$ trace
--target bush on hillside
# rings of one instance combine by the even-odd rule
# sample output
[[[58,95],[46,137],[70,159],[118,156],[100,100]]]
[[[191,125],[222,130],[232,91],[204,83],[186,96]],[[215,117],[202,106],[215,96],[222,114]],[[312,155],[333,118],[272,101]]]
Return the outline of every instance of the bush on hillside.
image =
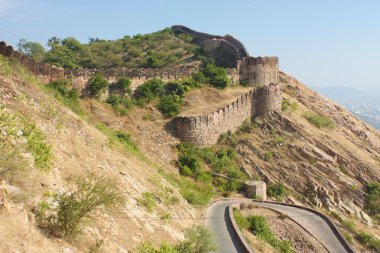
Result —
[[[81,232],[84,225],[93,219],[95,211],[101,207],[108,208],[112,208],[124,205],[125,199],[122,195],[122,191],[118,186],[117,182],[112,178],[96,176],[95,174],[88,174],[85,176],[80,176],[75,179],[73,190],[55,194],[53,203],[42,201],[35,210],[36,219],[40,228],[50,235],[58,237],[62,237],[68,240],[72,240]]]
[[[102,75],[98,74],[92,76],[89,82],[88,88],[91,95],[95,97],[99,98],[102,92],[103,92],[107,89],[108,85],[108,81]]]
[[[131,83],[132,83],[131,79],[125,76],[119,76],[115,84],[117,85],[115,86],[125,94],[129,94],[133,91],[130,88]]]
[[[367,202],[366,209],[368,210],[369,214],[376,217],[380,219],[380,183],[378,182],[371,182],[366,185],[366,190],[367,196],[366,198]]]
[[[69,80],[65,79],[61,79],[53,81],[52,81],[46,86],[49,88],[55,91],[56,92],[55,97],[59,100],[61,101],[73,111],[79,114],[83,114],[83,110],[81,109],[79,99],[79,93],[77,89],[73,87],[72,88],[72,84]]]
[[[158,78],[154,78],[154,79],[149,80],[144,83],[136,88],[133,95],[134,99],[136,100],[138,104],[143,105],[162,95],[164,92],[164,85],[162,80]]]
[[[166,117],[172,117],[178,114],[179,114],[181,106],[181,98],[177,95],[169,95],[167,96],[161,97],[157,107],[162,114]]]
[[[282,183],[281,182],[279,183],[273,183],[269,184],[267,190],[267,194],[269,197],[282,198],[286,196],[287,194],[287,190],[286,186]]]
[[[335,126],[334,121],[327,117],[313,112],[308,112],[304,114],[304,117],[312,124],[318,128],[326,128],[333,129]]]

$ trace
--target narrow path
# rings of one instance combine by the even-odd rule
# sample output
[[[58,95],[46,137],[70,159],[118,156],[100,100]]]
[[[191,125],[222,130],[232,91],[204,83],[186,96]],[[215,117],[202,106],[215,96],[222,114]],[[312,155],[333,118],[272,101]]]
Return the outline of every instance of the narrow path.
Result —
[[[259,202],[253,202],[256,205],[272,209],[283,213],[287,215],[298,223],[324,245],[330,253],[344,253],[348,252],[342,245],[325,220],[314,213],[300,208],[271,203]],[[214,232],[219,249],[218,249],[217,253],[237,253],[244,252],[239,242],[232,231],[232,226],[227,211],[227,206],[237,203],[252,203],[251,200],[221,200],[209,206],[206,216],[206,226]]]

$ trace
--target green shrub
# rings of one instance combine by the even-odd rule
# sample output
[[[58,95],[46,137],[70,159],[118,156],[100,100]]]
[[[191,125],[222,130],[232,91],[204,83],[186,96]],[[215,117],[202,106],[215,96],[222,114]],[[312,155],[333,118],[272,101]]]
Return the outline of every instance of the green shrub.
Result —
[[[178,166],[182,175],[189,176],[194,176],[201,172],[201,164],[199,158],[191,154],[185,154],[179,157]]]
[[[123,144],[126,149],[132,151],[138,151],[138,149],[136,145],[131,138],[129,134],[126,133],[121,131],[117,131],[115,136],[118,141]]]
[[[246,218],[248,221],[250,225],[249,226],[249,230],[260,239],[265,241],[271,245],[273,247],[283,253],[290,253],[294,252],[290,241],[280,240],[276,238],[276,237],[270,229],[270,228],[264,216],[262,216],[253,215]]]
[[[203,75],[197,74],[200,76],[196,77],[199,81],[205,81],[210,84],[216,88],[222,89],[226,88],[229,84],[229,78],[228,80],[226,69],[222,68],[223,67],[218,67],[213,63],[205,63],[205,65],[201,71]]]
[[[166,174],[161,171],[162,175],[171,183],[180,189],[180,194],[187,200],[189,204],[200,207],[205,206],[210,202],[214,195],[213,187],[209,183],[197,182],[191,179],[177,176],[173,174]]]
[[[287,194],[287,190],[286,186],[282,183],[281,182],[279,183],[272,183],[268,185],[267,190],[267,194],[269,197],[282,198],[286,196]]]
[[[211,231],[203,226],[199,225],[195,225],[185,230],[185,240],[179,243],[176,248],[177,248],[178,252],[185,253],[205,253],[212,252],[217,250],[217,246],[215,240]]]
[[[27,140],[26,149],[31,152],[34,158],[35,166],[43,170],[50,169],[51,165],[51,159],[52,155],[51,152],[51,148],[46,142],[46,138],[44,134],[38,129],[35,124],[30,123],[24,120],[23,133]]]
[[[294,112],[295,111],[298,109],[298,106],[297,102],[289,102],[291,101],[287,99],[283,99],[282,101],[282,105],[281,110],[283,111],[287,111],[289,109]]]
[[[241,230],[245,229],[249,229],[250,225],[250,223],[245,217],[241,215],[239,211],[235,210],[234,209],[233,215],[234,213],[234,218],[236,222]]]
[[[50,82],[47,86],[48,88],[55,91],[55,97],[59,100],[61,101],[73,111],[81,115],[83,114],[83,111],[80,106],[79,97],[79,93],[77,89],[72,87],[72,83],[69,80],[65,79],[60,79]]]
[[[335,126],[334,121],[327,117],[316,113],[310,112],[308,112],[304,114],[304,117],[312,124],[318,128],[326,128],[333,129]]]
[[[120,90],[125,94],[125,93],[130,94],[131,92],[130,86],[131,84],[131,79],[125,76],[119,76],[117,79],[116,83],[116,87]]]
[[[239,128],[239,131],[246,133],[250,133],[257,127],[250,119],[246,119],[243,123]]]
[[[107,89],[108,85],[108,81],[100,74],[96,74],[90,78],[88,88],[91,95],[95,97],[99,98],[102,92],[103,92]]]
[[[140,205],[146,208],[148,212],[153,212],[153,210],[156,205],[155,197],[152,193],[148,192],[144,192],[142,195],[142,198],[138,199],[137,202]]]
[[[202,226],[198,225],[194,225],[184,231],[185,235],[185,240],[180,242],[175,245],[170,245],[166,243],[161,244],[157,249],[149,242],[143,243],[137,250],[138,253],[206,253],[211,252],[217,250],[217,247],[212,232],[208,229]]]
[[[0,127],[1,131],[0,140],[0,147],[4,147],[8,144],[14,146],[16,149],[14,155],[18,156],[17,155],[17,150],[19,147],[21,152],[24,148],[27,152],[31,153],[34,159],[34,163],[37,168],[43,170],[49,170],[51,166],[51,156],[52,158],[51,147],[46,143],[46,138],[43,132],[38,129],[35,124],[29,121],[25,118],[21,116],[16,116],[6,112],[5,108],[0,106]],[[10,155],[10,160],[12,157],[11,152]],[[23,142],[26,140],[26,143]],[[6,152],[3,154],[6,155]]]
[[[218,143],[221,144],[229,145],[234,147],[235,146],[236,146],[238,141],[235,135],[235,134],[230,131],[225,132],[227,133],[222,133],[218,139]]]
[[[163,82],[161,79],[155,78],[150,80],[149,80],[136,88],[134,92],[133,96],[136,100],[138,104],[143,105],[162,95],[164,92],[164,87]]]
[[[376,252],[380,252],[380,240],[375,238],[375,237],[371,235],[364,232],[360,232],[357,236],[358,241],[362,244],[376,251]]]
[[[378,182],[371,182],[366,185],[366,194],[367,192],[366,200],[367,204],[366,205],[366,209],[368,210],[369,214],[375,217],[380,218],[380,183]]]
[[[52,236],[63,237],[69,240],[73,239],[81,232],[84,225],[93,219],[95,211],[101,207],[108,208],[112,208],[124,205],[125,199],[122,195],[122,192],[113,178],[101,177],[94,174],[88,174],[85,176],[76,177],[75,185],[71,191],[60,193],[54,195],[54,202],[51,204],[45,201],[40,202],[39,206],[34,210],[39,227]]]
[[[272,151],[266,151],[264,154],[264,159],[265,161],[269,161],[273,159],[273,155]]]
[[[175,95],[170,95],[162,97],[161,97],[157,107],[160,111],[165,117],[172,117],[176,115],[180,112],[181,102],[181,100],[179,96],[174,94]]]

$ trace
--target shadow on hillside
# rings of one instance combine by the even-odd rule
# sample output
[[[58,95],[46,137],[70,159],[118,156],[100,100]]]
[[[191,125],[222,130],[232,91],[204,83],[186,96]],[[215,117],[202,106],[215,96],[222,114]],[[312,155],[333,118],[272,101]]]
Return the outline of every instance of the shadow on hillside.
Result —
[[[166,132],[172,136],[177,138],[176,129],[176,127],[175,118],[174,118],[169,121],[169,122],[164,125],[164,129]]]

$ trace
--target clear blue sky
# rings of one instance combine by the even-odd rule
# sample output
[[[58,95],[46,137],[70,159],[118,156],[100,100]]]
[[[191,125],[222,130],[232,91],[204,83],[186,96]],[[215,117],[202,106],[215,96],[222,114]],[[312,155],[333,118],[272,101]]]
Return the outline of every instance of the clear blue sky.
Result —
[[[16,46],[19,37],[46,45],[47,39],[53,36],[62,37],[72,36],[86,43],[89,37],[96,37],[106,39],[114,39],[133,34],[153,32],[175,24],[182,24],[199,31],[223,35],[228,33],[236,37],[245,44],[250,54],[254,56],[280,56],[280,68],[311,86],[348,86],[363,89],[380,89],[380,0],[209,0],[110,0],[106,1],[88,0],[0,0],[0,39]]]

